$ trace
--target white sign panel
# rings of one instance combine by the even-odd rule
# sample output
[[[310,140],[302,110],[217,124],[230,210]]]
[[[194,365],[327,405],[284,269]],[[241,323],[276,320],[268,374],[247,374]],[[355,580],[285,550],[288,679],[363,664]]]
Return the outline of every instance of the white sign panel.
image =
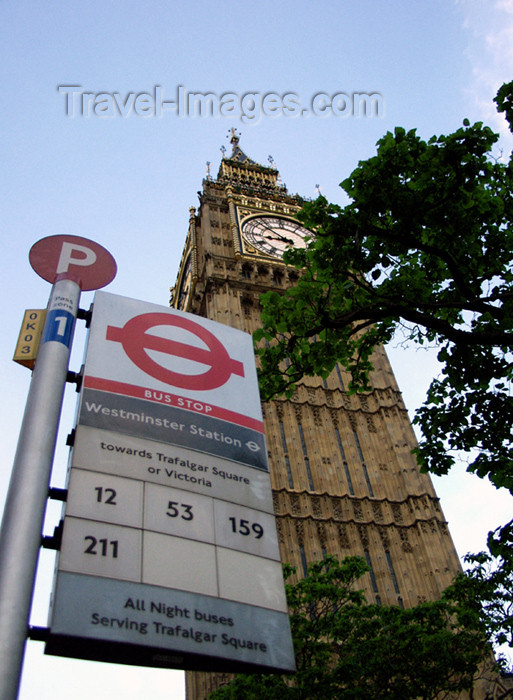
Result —
[[[95,296],[94,309],[94,324],[91,329],[87,355],[87,387],[133,396],[191,411],[206,416],[219,418],[262,431],[262,417],[252,342],[248,334],[213,321],[171,309],[98,291]]]
[[[96,294],[70,471],[63,537],[53,600],[50,637],[46,649],[48,653],[131,663],[217,670],[295,670],[271,491],[251,336],[234,329],[192,315],[104,293]]]
[[[233,463],[213,455],[207,455],[177,446],[114,433],[106,430],[77,426],[72,461],[73,467],[126,477],[174,487],[250,506],[273,514],[273,507],[268,473],[245,465]]]

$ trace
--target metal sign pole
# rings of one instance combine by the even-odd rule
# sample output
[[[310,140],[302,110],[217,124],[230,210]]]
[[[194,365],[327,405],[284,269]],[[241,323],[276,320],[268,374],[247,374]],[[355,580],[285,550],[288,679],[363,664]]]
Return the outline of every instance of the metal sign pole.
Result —
[[[69,279],[61,279],[54,284],[49,302],[46,324],[31,383],[12,472],[0,534],[0,700],[17,700],[33,590],[50,477],[69,359],[71,344],[80,295],[80,285]]]

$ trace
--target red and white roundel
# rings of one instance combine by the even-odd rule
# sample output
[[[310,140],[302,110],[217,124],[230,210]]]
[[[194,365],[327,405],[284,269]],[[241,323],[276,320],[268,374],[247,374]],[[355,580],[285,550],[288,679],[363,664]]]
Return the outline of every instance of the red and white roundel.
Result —
[[[175,402],[177,395],[250,417],[260,422],[262,417],[252,339],[249,334],[214,321],[165,307],[98,291],[95,296],[90,334],[86,359],[84,386],[134,396],[161,396],[162,401]]]
[[[185,389],[204,391],[217,388],[226,383],[232,374],[244,377],[244,367],[240,361],[231,359],[226,348],[212,332],[191,318],[169,313],[147,313],[131,318],[123,327],[107,326],[106,340],[120,342],[126,354],[134,364],[150,376],[173,386]],[[148,350],[153,350],[171,356],[188,360],[202,368],[197,374],[181,373],[165,367],[149,355]],[[206,347],[185,343],[146,332],[158,326],[163,327],[169,326],[184,329],[200,340]]]

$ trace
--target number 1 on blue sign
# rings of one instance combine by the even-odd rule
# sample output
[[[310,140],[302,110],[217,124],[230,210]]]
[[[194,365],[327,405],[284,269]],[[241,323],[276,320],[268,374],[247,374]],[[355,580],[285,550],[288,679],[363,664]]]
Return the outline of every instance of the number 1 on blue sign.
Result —
[[[55,341],[60,342],[69,347],[71,346],[72,333],[75,319],[73,314],[64,310],[56,309],[49,312],[44,331],[43,342]]]

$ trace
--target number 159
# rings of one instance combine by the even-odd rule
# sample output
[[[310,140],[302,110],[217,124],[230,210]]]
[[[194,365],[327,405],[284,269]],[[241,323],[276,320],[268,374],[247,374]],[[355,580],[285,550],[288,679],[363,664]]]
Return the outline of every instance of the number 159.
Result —
[[[256,539],[260,539],[264,535],[264,530],[262,526],[258,523],[250,523],[248,520],[242,519],[237,520],[235,517],[230,517],[229,519],[232,528],[232,532],[240,534],[244,536],[248,536],[253,535]]]

